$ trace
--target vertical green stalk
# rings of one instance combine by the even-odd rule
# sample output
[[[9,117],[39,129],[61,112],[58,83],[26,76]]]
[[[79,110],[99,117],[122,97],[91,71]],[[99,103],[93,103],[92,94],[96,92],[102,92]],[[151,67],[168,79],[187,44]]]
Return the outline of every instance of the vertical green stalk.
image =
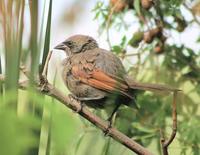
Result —
[[[52,0],[50,0],[49,5],[48,17],[47,22],[45,37],[44,49],[43,51],[42,62],[42,66],[41,68],[43,69],[45,64],[46,58],[48,54],[50,45],[50,41],[51,27],[51,23],[52,9]]]
[[[8,95],[10,96],[11,95],[12,100],[8,103],[10,104],[12,108],[17,109],[18,91],[19,70],[19,68],[21,51],[22,41],[23,28],[23,24],[18,25],[19,23],[23,23],[24,1],[16,1],[10,0],[8,1],[1,1],[1,5],[3,21],[3,28],[4,42],[5,62],[5,72],[6,76],[5,87],[5,92],[8,97]],[[21,14],[18,17],[17,14]],[[18,32],[19,28],[21,30]]]
[[[50,107],[48,120],[47,124],[48,122],[47,130],[48,132],[47,139],[46,154],[46,155],[50,155],[51,151],[52,139],[51,140],[52,136],[51,137],[52,130],[51,132],[52,124],[52,114],[55,103],[54,104],[55,101],[52,97],[52,103],[51,101]],[[57,70],[56,70],[53,82],[53,86],[55,86],[56,82],[57,72]]]
[[[46,0],[43,2],[43,10],[41,22],[39,34],[39,50],[42,51],[43,47],[43,33],[44,29],[43,26],[44,28],[45,18],[45,14],[46,10],[45,12],[46,5],[46,3],[47,5]]]
[[[34,79],[38,72],[39,62],[39,57],[38,44],[37,40],[38,36],[38,0],[35,0],[30,2],[30,8],[31,24],[31,35],[30,42],[31,58],[31,76],[32,80]]]
[[[30,12],[31,26],[31,30],[30,43],[29,48],[30,46],[31,64],[30,69],[31,69],[30,73],[31,83],[31,88],[32,86],[34,81],[37,77],[39,68],[39,57],[38,40],[38,12],[39,4],[38,0],[31,0],[33,1],[29,1]],[[39,145],[40,133],[41,127],[36,129],[35,129],[32,131],[36,139],[36,144],[35,146],[30,148],[27,154],[29,155],[33,155],[38,154],[39,150]],[[38,118],[41,118],[42,116],[42,112],[40,108],[36,107],[32,100],[27,101],[29,102],[29,112],[33,112],[34,116]],[[29,95],[36,95],[31,92],[30,93]]]
[[[20,15],[19,18],[20,18],[19,23],[19,27],[17,37],[18,35],[18,47],[20,58],[21,60],[22,48],[23,40],[23,36],[24,22],[24,12],[25,0],[22,0],[17,2],[20,3],[21,1],[21,11],[19,15]],[[18,65],[20,65],[20,60],[19,63]]]
[[[4,83],[0,82],[0,95],[3,95],[3,84]],[[1,57],[1,52],[0,54],[0,74],[2,74],[2,70]]]
[[[49,4],[48,13],[47,24],[46,26],[45,39],[43,52],[42,59],[42,63],[40,73],[42,73],[43,69],[45,64],[46,58],[48,54],[50,46],[50,38],[51,28],[51,24],[52,8],[52,0],[50,0]],[[49,154],[50,152],[50,144],[51,138],[50,134],[51,132],[50,128],[51,124],[51,116],[47,117],[49,118],[45,118],[44,114],[42,120],[44,120],[43,122],[44,124],[48,124],[48,126],[46,126],[46,132],[48,132],[47,139],[47,145],[45,149],[46,149],[46,154]],[[43,113],[44,113],[46,108],[44,106]],[[41,141],[42,141],[41,137],[40,140]],[[50,114],[51,115],[51,111]],[[55,81],[54,82],[55,84]]]

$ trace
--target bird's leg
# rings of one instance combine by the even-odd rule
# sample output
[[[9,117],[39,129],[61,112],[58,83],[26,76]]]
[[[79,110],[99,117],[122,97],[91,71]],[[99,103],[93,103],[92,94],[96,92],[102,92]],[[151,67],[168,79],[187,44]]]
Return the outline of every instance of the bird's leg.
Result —
[[[113,110],[111,114],[108,118],[107,120],[109,123],[108,127],[107,128],[104,133],[105,133],[106,136],[109,132],[109,130],[112,126],[113,120],[114,113],[115,114],[121,105],[121,103],[118,103],[114,109]]]
[[[78,109],[74,112],[78,113],[81,112],[84,106],[85,106],[84,102],[83,102],[77,97],[73,94],[69,94],[69,98],[73,101],[74,100],[79,101],[80,105],[80,109]]]
[[[40,79],[39,84],[41,88],[40,87],[40,91],[47,92],[48,90],[47,86],[48,84],[47,76],[40,75],[42,76],[38,77],[40,78],[39,81]]]

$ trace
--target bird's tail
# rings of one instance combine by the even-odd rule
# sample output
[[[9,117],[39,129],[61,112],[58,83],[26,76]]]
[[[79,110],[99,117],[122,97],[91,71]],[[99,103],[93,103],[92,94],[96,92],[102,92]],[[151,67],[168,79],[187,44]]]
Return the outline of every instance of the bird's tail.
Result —
[[[181,91],[180,89],[175,88],[160,84],[155,84],[143,83],[137,82],[131,79],[132,80],[128,79],[126,81],[130,88],[138,90],[143,90],[161,93],[164,92],[162,93],[167,93]]]

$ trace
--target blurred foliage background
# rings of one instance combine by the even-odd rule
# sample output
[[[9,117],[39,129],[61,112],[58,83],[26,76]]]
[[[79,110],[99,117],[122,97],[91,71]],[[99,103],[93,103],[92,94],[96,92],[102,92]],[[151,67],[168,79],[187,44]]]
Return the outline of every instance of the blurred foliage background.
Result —
[[[37,155],[89,155],[134,154],[126,148],[103,134],[103,133],[55,100],[49,97],[44,96],[36,91],[32,82],[41,73],[48,51],[58,42],[75,33],[79,33],[91,35],[97,40],[102,48],[109,49],[121,58],[129,74],[139,81],[153,83],[162,83],[176,87],[183,90],[178,97],[178,127],[177,136],[169,148],[170,154],[195,155],[200,155],[200,126],[199,122],[200,116],[199,104],[200,96],[200,34],[200,2],[196,0],[114,0],[86,1],[76,0],[72,1],[34,0],[0,0],[0,74],[6,76],[5,82],[0,81],[0,155]],[[161,154],[160,145],[160,130],[164,131],[166,138],[170,135],[172,122],[171,115],[171,109],[172,95],[147,93],[140,94],[137,98],[137,102],[140,107],[138,110],[122,107],[117,114],[114,126],[124,133],[149,149],[156,154]],[[68,91],[63,84],[60,75],[60,63],[64,55],[56,51],[51,59],[48,80],[68,95]],[[26,66],[30,73],[30,86],[28,90],[18,90],[18,81],[22,81],[27,79],[21,66]],[[99,115],[106,119],[104,111],[93,110]]]

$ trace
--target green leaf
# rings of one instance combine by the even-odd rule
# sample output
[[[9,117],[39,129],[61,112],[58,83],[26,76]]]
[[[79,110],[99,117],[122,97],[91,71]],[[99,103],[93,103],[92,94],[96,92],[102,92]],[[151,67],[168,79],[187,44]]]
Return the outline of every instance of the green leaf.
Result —
[[[113,46],[112,47],[112,51],[113,51],[117,54],[121,53],[123,50],[121,46],[115,45]]]
[[[44,67],[47,55],[48,55],[50,43],[50,39],[51,27],[51,23],[52,9],[52,0],[50,0],[49,7],[48,16],[46,30],[45,38],[44,51],[43,49],[42,63],[41,70],[42,68],[41,73]]]
[[[3,84],[0,80],[0,95],[4,94],[3,93]],[[2,70],[1,57],[1,52],[0,54],[0,74],[2,74]]]
[[[132,127],[136,128],[137,129],[142,132],[149,133],[155,133],[155,129],[149,128],[144,126],[140,123],[134,122],[136,123],[132,123]]]
[[[72,116],[70,112],[65,110],[66,111],[61,110],[63,109],[63,105],[59,106],[58,105],[53,109],[52,116],[52,126],[51,130],[52,140],[53,144],[55,144],[55,148],[56,154],[59,154],[65,150],[70,149],[71,145],[73,142],[75,135],[76,137],[78,127],[76,122],[74,118]]]
[[[134,33],[132,37],[129,41],[129,45],[130,45],[134,47],[138,47],[140,42],[144,39],[143,38],[144,33],[140,31],[138,31]]]
[[[16,115],[14,111],[4,107],[1,107],[0,110],[0,138],[0,154],[3,155],[16,155],[27,154],[28,149],[31,147],[35,147],[36,145],[36,139],[32,131],[36,129],[38,129],[40,123],[38,119],[34,118],[33,116],[27,115],[25,117],[21,118]]]
[[[40,54],[38,50],[38,40],[37,42],[38,36],[38,18],[39,2],[37,0],[30,2],[30,6],[29,9],[30,7],[31,24],[31,30],[30,43],[29,47],[30,45],[31,57],[31,77],[32,79],[31,78],[32,81],[38,72],[39,66],[39,56]]]
[[[120,45],[121,47],[125,47],[127,39],[125,35],[124,35],[121,41]]]
[[[140,4],[140,0],[134,0],[134,7],[136,11],[137,14],[140,15],[141,15]]]
[[[76,155],[80,145],[86,133],[87,132],[82,132],[78,137],[77,142],[75,148],[75,155]]]
[[[102,150],[102,155],[109,155],[109,151],[111,143],[111,138],[109,137],[105,142],[104,146]]]

